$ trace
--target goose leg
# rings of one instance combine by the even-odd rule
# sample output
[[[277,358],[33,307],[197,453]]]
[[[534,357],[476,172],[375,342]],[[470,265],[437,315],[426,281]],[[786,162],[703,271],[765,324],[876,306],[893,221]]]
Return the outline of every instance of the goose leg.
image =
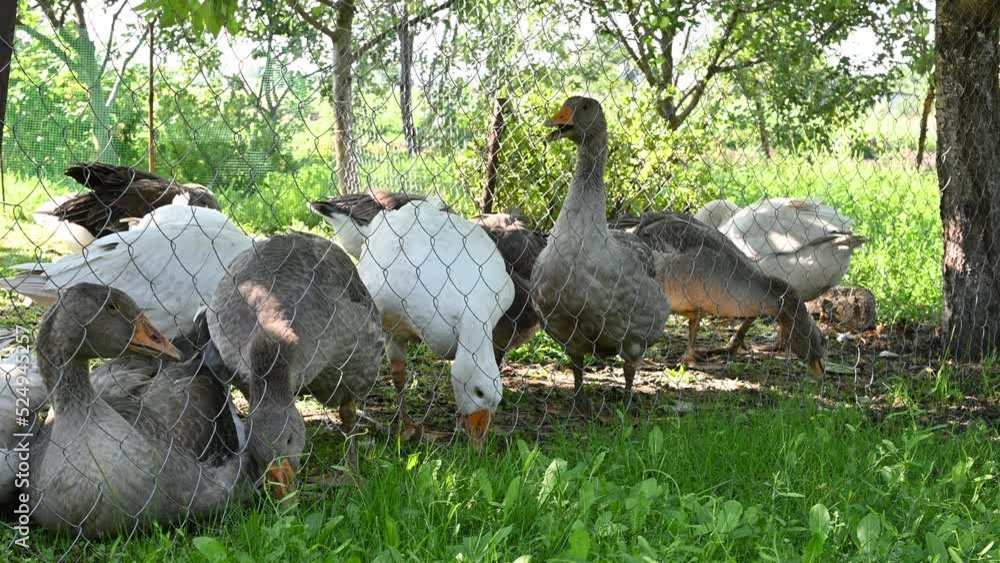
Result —
[[[626,413],[630,410],[634,393],[634,380],[636,372],[636,363],[631,361],[625,361],[623,368],[623,373],[625,381],[625,388],[624,409]]]
[[[338,410],[341,420],[341,429],[345,436],[346,444],[346,472],[328,473],[313,478],[308,481],[315,485],[325,487],[337,487],[352,483],[357,484],[361,482],[357,452],[356,447],[355,430],[357,419],[357,400],[351,399],[341,404]]]
[[[732,354],[745,346],[745,337],[757,318],[746,318],[737,331],[726,345],[722,347],[704,352],[705,355]]]
[[[420,434],[420,426],[415,423],[410,417],[405,406],[405,392],[407,376],[405,360],[394,358],[390,362],[390,368],[392,380],[397,394],[397,415],[400,422],[400,435],[404,440],[408,440]]]
[[[355,430],[357,418],[357,400],[351,399],[342,404],[339,409],[342,429],[346,437],[346,464],[350,472],[354,474],[359,473],[359,467],[356,447]]]
[[[583,364],[583,357],[571,357],[570,359],[572,366],[574,381],[574,396],[573,411],[577,414],[587,418],[591,417],[592,411],[590,402],[584,391],[583,384],[584,373]]]
[[[787,329],[783,326],[779,326],[778,337],[775,343],[773,344],[752,347],[754,351],[770,353],[784,351],[788,346],[788,334]]]
[[[700,327],[701,313],[696,311],[688,319],[689,329],[687,350],[682,362],[684,366],[689,368],[694,367],[697,362],[696,341],[697,335]]]

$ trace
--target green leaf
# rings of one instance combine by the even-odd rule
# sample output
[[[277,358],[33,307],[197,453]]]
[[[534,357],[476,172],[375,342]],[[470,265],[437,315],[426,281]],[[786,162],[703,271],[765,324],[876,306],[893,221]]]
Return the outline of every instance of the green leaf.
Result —
[[[205,558],[214,563],[228,561],[228,553],[224,545],[214,538],[210,537],[201,536],[193,538],[192,542],[194,546]]]
[[[494,494],[491,480],[483,470],[477,470],[477,477],[481,492],[483,496],[488,503],[493,503],[494,499]]]
[[[406,471],[410,471],[416,467],[419,461],[419,453],[409,454],[407,461],[406,467]]]
[[[564,460],[557,458],[551,461],[547,468],[543,477],[538,497],[539,503],[545,503],[547,499],[551,496],[560,480],[560,477],[569,464]]]
[[[722,505],[715,518],[715,527],[719,534],[728,534],[734,530],[739,526],[743,510],[742,504],[735,500],[727,500]]]
[[[803,554],[803,563],[814,563],[822,561],[822,557],[825,541],[823,537],[814,533],[810,538],[805,547]]]
[[[861,549],[867,553],[869,553],[874,549],[874,545],[881,535],[881,522],[878,514],[872,513],[864,517],[859,524],[857,528],[856,533]]]
[[[809,529],[813,534],[818,535],[824,540],[827,538],[831,529],[831,518],[827,507],[821,503],[817,503],[810,509],[809,516]]]
[[[322,528],[325,521],[325,515],[321,512],[317,511],[310,514],[304,519],[303,524],[308,536],[312,537]],[[342,519],[342,516],[338,517]]]
[[[505,517],[508,516],[513,509],[520,496],[521,486],[521,481],[517,478],[513,478],[508,485],[503,501],[503,510]]]
[[[384,518],[385,536],[385,544],[390,547],[398,547],[400,539],[399,536],[398,526],[395,520],[387,514]]]
[[[582,483],[579,492],[579,499],[578,503],[580,508],[580,517],[585,518],[596,498],[596,493],[594,484],[590,479]]]
[[[658,426],[654,426],[652,430],[650,431],[647,439],[649,452],[654,455],[658,454],[662,448],[664,441],[664,435],[662,430]]]
[[[925,543],[926,541],[928,551],[933,555],[935,560],[939,561],[947,561],[948,557],[948,552],[942,539],[938,535],[928,531],[925,535]]]
[[[576,520],[572,526],[569,537],[570,549],[570,555],[573,560],[586,560],[589,554],[590,544],[590,536],[585,526],[580,520]]]

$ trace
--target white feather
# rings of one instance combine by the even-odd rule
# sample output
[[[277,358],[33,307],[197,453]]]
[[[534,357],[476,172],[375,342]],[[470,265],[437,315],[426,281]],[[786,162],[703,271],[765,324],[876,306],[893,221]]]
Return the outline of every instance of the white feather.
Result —
[[[400,341],[419,337],[436,355],[453,359],[452,381],[459,413],[468,414],[484,409],[495,411],[502,397],[502,385],[492,346],[493,329],[514,299],[514,286],[494,242],[484,230],[463,218],[444,212],[436,202],[418,200],[395,211],[382,212],[366,227],[362,227],[366,240],[358,265],[359,272],[382,314],[384,328]]]
[[[57,197],[43,204],[32,213],[33,221],[49,230],[59,239],[66,243],[72,251],[77,252],[91,243],[95,240],[93,234],[85,228],[75,223],[62,220],[50,213],[63,203],[77,196],[77,193]]]
[[[52,263],[22,264],[14,268],[28,270],[26,274],[0,280],[0,285],[30,297],[42,305],[51,305],[58,297],[59,289],[83,282],[106,284],[121,289],[131,296],[155,325],[170,339],[190,327],[197,309],[210,299],[226,268],[233,258],[252,244],[251,240],[223,214],[207,208],[171,205],[162,207],[147,215],[128,231],[116,233],[100,238],[78,254],[66,257]]]
[[[787,281],[806,300],[814,299],[825,290],[837,284],[849,268],[853,251],[864,243],[865,239],[853,233],[853,222],[833,208],[813,199],[772,198],[761,200],[736,212],[717,228],[724,234],[766,274]]]

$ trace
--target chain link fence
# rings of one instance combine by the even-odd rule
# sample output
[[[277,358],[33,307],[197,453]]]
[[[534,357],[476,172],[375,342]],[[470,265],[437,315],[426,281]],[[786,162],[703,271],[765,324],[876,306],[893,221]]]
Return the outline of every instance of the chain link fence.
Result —
[[[896,31],[930,19],[929,7],[914,3],[908,16],[876,10],[817,16],[808,30],[778,29],[764,2],[697,6],[658,23],[628,3],[498,3],[247,3],[217,36],[146,20],[133,2],[20,2],[7,97],[0,248],[6,383],[2,427],[10,476],[17,475],[20,435],[33,428],[29,501],[34,544],[51,557],[100,557],[106,536],[141,541],[142,525],[209,518],[269,502],[251,491],[264,479],[276,497],[365,474],[366,459],[397,458],[417,441],[505,448],[518,436],[541,441],[557,429],[585,433],[584,418],[613,429],[632,419],[673,417],[706,408],[755,408],[779,399],[862,405],[876,412],[941,398],[939,341],[934,329],[941,306],[941,226],[938,207],[931,70],[911,62],[928,56]],[[5,473],[2,491],[10,494],[9,551],[17,554],[19,503]]]

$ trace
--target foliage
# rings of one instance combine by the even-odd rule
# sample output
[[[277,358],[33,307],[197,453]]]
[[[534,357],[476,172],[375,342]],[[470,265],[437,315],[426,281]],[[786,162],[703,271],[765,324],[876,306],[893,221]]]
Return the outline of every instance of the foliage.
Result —
[[[148,13],[151,20],[158,20],[160,26],[168,28],[183,24],[187,24],[195,35],[206,33],[217,36],[222,29],[226,29],[233,33],[237,33],[239,21],[234,17],[239,4],[238,0],[146,0],[136,8]]]
[[[605,98],[603,106],[609,123],[609,161],[605,180],[608,191],[608,218],[650,209],[693,209],[715,196],[705,167],[699,157],[710,146],[706,134],[690,129],[672,132],[656,114],[652,104],[641,97],[628,98],[621,96]],[[567,142],[545,144],[542,139],[549,132],[541,127],[542,121],[557,110],[561,101],[553,94],[529,94],[510,103],[513,110],[508,118],[504,136],[495,207],[501,211],[516,209],[536,222],[538,227],[548,229],[554,223],[566,194],[575,158],[572,144]],[[462,154],[457,164],[462,182],[470,186],[483,186],[483,145],[475,144]],[[477,138],[487,139],[485,130]]]
[[[33,534],[33,543],[48,560],[68,550],[73,561],[106,560],[109,551],[127,560],[177,559],[198,561],[451,560],[473,561],[584,560],[654,561],[675,560],[979,560],[995,558],[1000,530],[997,433],[985,424],[960,433],[941,427],[921,427],[904,417],[873,424],[854,409],[816,410],[816,406],[787,402],[746,414],[726,407],[646,424],[557,431],[543,446],[517,441],[504,451],[478,455],[460,447],[439,449],[428,445],[396,454],[372,453],[362,466],[367,480],[359,489],[304,491],[296,506],[229,512],[225,527],[213,521],[180,529],[155,529],[121,544],[72,545],[72,539]]]
[[[778,128],[777,140],[785,142],[808,138],[821,144],[828,141],[823,128],[842,124],[858,115],[888,89],[904,64],[927,52],[929,27],[923,6],[917,0],[891,0],[887,2],[845,2],[841,0],[798,0],[781,2],[730,0],[707,3],[700,0],[645,2],[616,0],[584,2],[587,10],[601,32],[616,39],[657,96],[657,110],[672,129],[680,128],[695,112],[713,86],[724,86],[727,80],[737,88],[724,88],[746,99],[746,106],[759,113],[764,106],[768,113],[755,116],[756,126]],[[833,61],[827,49],[847,39],[852,30],[878,29],[879,47],[869,60],[857,64],[845,56]],[[902,42],[905,57],[897,61],[896,52]]]

